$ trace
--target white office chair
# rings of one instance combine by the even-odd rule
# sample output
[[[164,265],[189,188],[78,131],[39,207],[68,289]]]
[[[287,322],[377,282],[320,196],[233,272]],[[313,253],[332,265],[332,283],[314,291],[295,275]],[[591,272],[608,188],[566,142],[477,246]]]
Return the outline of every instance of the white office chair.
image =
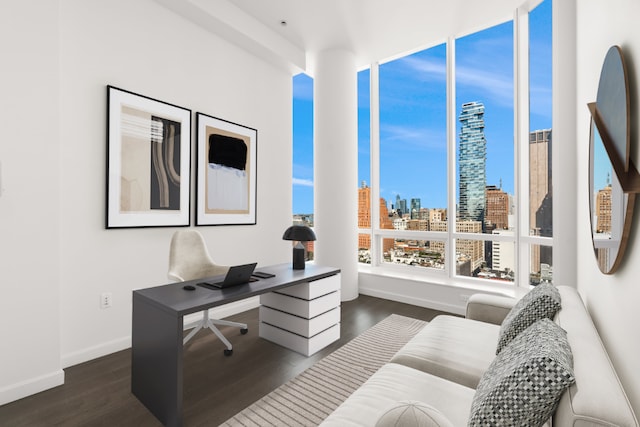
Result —
[[[203,238],[197,230],[177,230],[173,236],[170,244],[169,267],[168,275],[170,279],[184,281],[226,274],[229,267],[217,265],[212,261]],[[228,356],[232,354],[232,345],[215,325],[239,327],[241,334],[246,334],[248,330],[247,324],[209,318],[209,309],[202,311],[203,319],[187,328],[194,327],[183,340],[183,344],[187,343],[199,330],[208,328],[227,346],[223,353]]]

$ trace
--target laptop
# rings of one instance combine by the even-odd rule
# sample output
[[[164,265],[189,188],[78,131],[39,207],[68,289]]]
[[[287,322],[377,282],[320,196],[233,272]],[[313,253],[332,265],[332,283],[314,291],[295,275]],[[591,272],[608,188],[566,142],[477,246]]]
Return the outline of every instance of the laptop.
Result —
[[[209,282],[199,282],[197,285],[209,288],[221,289],[234,286],[248,283],[251,281],[256,281],[251,276],[257,264],[258,263],[251,263],[249,264],[239,265],[230,267],[223,281],[211,283]]]

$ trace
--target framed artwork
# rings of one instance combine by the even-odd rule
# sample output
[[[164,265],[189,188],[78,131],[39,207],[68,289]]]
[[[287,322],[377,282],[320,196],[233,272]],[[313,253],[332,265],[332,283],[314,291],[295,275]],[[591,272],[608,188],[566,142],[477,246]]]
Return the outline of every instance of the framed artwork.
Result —
[[[191,110],[160,101],[111,86],[107,86],[107,104],[108,112],[107,135],[107,195],[106,228],[181,226],[188,226],[190,222],[190,184]]]
[[[197,141],[197,160],[196,225],[256,225],[256,187],[257,165],[257,130],[252,128],[203,114],[197,112],[196,117]]]

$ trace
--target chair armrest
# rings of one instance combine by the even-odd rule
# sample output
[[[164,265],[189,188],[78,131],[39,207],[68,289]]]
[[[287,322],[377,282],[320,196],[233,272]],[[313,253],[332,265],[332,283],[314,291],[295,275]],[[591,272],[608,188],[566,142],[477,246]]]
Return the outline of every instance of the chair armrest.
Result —
[[[466,308],[466,313],[465,317],[474,320],[500,325],[509,312],[518,300],[510,297],[484,294],[474,294],[469,297]]]

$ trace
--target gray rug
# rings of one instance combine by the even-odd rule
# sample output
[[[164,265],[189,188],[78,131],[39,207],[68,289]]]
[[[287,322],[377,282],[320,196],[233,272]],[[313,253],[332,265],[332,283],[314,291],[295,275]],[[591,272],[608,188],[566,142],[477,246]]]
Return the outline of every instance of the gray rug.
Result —
[[[422,329],[427,322],[393,314],[372,327],[345,345],[324,358],[294,378],[223,423],[222,426],[316,426],[330,414],[376,371],[393,357],[399,349]]]

